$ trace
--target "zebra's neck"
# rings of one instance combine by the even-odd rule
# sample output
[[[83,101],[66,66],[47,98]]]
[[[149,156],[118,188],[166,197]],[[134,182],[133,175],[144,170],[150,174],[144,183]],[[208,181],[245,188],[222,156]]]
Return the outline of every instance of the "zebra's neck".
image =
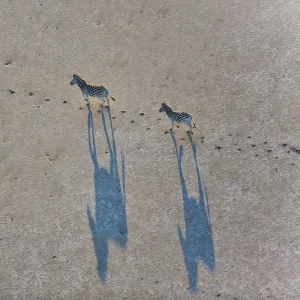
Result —
[[[173,111],[170,107],[165,104],[165,111],[168,116],[172,116],[173,115]]]
[[[85,87],[87,84],[85,81],[78,76],[77,75],[76,80],[78,85],[81,89]]]

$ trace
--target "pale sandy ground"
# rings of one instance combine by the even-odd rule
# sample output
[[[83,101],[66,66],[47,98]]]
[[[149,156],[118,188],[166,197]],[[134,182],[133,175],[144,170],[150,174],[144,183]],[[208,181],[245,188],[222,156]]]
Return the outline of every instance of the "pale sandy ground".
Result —
[[[219,1],[88,1],[21,1],[1,0],[1,29],[1,132],[0,281],[0,300],[27,299],[220,299],[300,299],[300,212],[299,191],[300,185],[299,156],[289,148],[300,147],[299,111],[300,81],[300,1],[267,0]],[[95,180],[100,195],[99,206],[98,234],[108,249],[96,249],[99,257],[108,250],[108,260],[105,284],[101,284],[97,270],[97,261],[87,213],[87,204],[91,209],[90,223],[95,212],[94,168],[88,144],[88,110],[78,87],[68,85],[74,72],[92,83],[104,83],[117,100],[111,107],[121,184],[101,180],[109,173],[110,154],[96,100],[91,107],[93,118],[99,167]],[[164,133],[171,126],[165,114],[157,113],[163,100],[177,109],[191,112],[198,126],[193,137],[196,147],[199,170],[208,195],[212,235],[209,235],[209,222],[204,206],[184,197],[172,136]],[[175,131],[176,143],[183,145],[182,171],[189,197],[198,198],[197,176],[191,144],[183,126]],[[192,247],[199,250],[198,277],[189,270],[193,286],[197,280],[198,291],[192,296],[185,260],[190,268]],[[185,240],[185,227],[190,229],[190,252],[183,252],[178,231],[178,225]],[[122,193],[121,151],[125,162],[126,213]],[[184,212],[184,201],[194,202],[193,210]],[[123,238],[116,243],[110,241],[119,229]],[[98,257],[103,272],[105,261]],[[105,190],[121,189],[108,195]]]

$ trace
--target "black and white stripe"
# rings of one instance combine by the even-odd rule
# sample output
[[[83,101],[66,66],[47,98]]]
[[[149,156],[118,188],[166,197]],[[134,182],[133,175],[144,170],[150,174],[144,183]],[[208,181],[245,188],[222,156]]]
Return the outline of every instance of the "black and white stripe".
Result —
[[[189,132],[192,133],[192,124],[191,126],[192,119],[192,115],[188,113],[184,112],[179,112],[173,111],[164,101],[161,105],[161,107],[159,110],[159,112],[161,112],[165,111],[170,120],[172,124],[172,131],[174,128],[174,122],[187,124],[186,125],[189,127]],[[194,122],[194,126],[195,128],[195,124]]]
[[[72,82],[71,80],[70,85],[77,84],[81,90],[86,101],[90,104],[90,101],[89,96],[99,98],[103,103],[104,105],[105,101],[104,98],[106,98],[108,102],[108,95],[110,96],[113,101],[115,101],[115,99],[111,96],[109,94],[108,90],[102,85],[97,85],[89,84],[79,76],[75,74],[73,76]]]

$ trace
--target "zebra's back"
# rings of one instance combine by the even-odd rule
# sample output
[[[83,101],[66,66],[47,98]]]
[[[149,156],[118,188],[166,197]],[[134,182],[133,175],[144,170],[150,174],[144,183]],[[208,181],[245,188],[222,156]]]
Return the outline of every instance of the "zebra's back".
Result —
[[[107,97],[108,93],[108,91],[104,86],[100,85],[92,85],[88,84],[87,86],[89,94],[89,96],[93,97],[102,98]]]
[[[191,121],[192,117],[191,114],[184,112],[173,112],[173,115],[174,121],[179,122],[177,123],[184,122],[185,120],[189,120],[190,119]]]

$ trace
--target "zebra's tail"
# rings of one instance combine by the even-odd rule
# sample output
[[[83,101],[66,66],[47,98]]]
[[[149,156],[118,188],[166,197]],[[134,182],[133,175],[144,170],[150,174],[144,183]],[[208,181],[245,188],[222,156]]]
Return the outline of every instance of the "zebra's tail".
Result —
[[[113,98],[109,93],[110,98],[114,101],[116,101],[115,98]]]

